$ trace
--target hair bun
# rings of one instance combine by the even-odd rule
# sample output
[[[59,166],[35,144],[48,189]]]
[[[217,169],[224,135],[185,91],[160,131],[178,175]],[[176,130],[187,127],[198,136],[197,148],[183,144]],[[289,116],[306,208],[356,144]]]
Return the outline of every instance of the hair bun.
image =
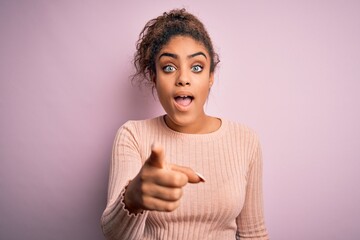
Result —
[[[184,8],[180,9],[176,9],[172,10],[169,12],[164,12],[163,15],[164,17],[169,18],[173,20],[185,20],[186,18],[186,9]]]

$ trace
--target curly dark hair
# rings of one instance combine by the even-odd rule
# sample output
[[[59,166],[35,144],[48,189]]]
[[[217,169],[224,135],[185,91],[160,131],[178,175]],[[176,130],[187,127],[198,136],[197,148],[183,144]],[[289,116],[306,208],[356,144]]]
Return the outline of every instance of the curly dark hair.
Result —
[[[136,71],[131,80],[136,82],[140,85],[144,84],[154,87],[154,82],[151,76],[156,73],[155,58],[163,46],[167,44],[172,37],[177,36],[188,36],[203,44],[207,50],[211,58],[210,73],[214,72],[217,64],[220,62],[218,55],[214,51],[211,39],[202,22],[196,17],[188,12],[184,9],[175,9],[168,12],[164,12],[162,15],[149,21],[145,26],[139,35],[139,38],[136,45],[136,52],[134,58],[134,63]]]

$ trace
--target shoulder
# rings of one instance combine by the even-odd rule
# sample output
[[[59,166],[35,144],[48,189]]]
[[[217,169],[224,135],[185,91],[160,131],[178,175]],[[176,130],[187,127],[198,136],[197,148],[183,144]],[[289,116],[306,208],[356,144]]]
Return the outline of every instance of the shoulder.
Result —
[[[117,131],[117,135],[130,135],[134,137],[148,133],[148,132],[157,131],[156,129],[159,129],[161,125],[161,118],[160,116],[155,118],[140,120],[129,120],[124,123]]]
[[[226,119],[222,119],[226,128],[227,128],[227,133],[230,134],[236,135],[242,138],[251,139],[258,141],[258,135],[256,131],[251,127],[243,123],[241,123],[231,120]]]
[[[229,129],[225,132],[231,136],[227,137],[229,138],[235,143],[236,147],[239,151],[241,151],[247,155],[249,160],[250,159],[254,159],[254,156],[258,156],[257,154],[261,152],[261,146],[258,134],[257,133],[254,129],[245,124],[236,122],[234,121],[227,121],[226,127]]]
[[[128,146],[132,146],[137,149],[151,136],[156,132],[159,124],[158,122],[162,119],[159,117],[156,118],[141,120],[129,120],[122,125],[117,131],[115,137],[115,144],[121,146],[125,145]]]
[[[155,117],[155,118],[140,120],[129,120],[124,123],[119,129],[143,129],[152,128],[158,126],[161,119],[160,118],[162,117]]]

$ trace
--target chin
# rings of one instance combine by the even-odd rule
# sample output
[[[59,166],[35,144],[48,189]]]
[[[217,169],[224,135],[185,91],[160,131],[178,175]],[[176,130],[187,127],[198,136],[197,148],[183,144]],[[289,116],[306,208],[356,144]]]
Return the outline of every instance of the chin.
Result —
[[[189,114],[167,114],[168,119],[174,124],[181,127],[186,127],[194,123],[196,119],[196,117]]]

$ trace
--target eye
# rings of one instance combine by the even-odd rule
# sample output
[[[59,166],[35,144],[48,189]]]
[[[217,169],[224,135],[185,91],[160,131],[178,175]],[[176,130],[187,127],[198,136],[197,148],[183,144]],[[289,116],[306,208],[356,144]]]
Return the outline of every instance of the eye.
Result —
[[[200,65],[195,65],[191,68],[193,72],[197,73],[202,71],[203,69],[204,68]]]
[[[163,71],[167,73],[170,73],[175,71],[177,69],[175,67],[170,65],[167,65],[163,67]]]

